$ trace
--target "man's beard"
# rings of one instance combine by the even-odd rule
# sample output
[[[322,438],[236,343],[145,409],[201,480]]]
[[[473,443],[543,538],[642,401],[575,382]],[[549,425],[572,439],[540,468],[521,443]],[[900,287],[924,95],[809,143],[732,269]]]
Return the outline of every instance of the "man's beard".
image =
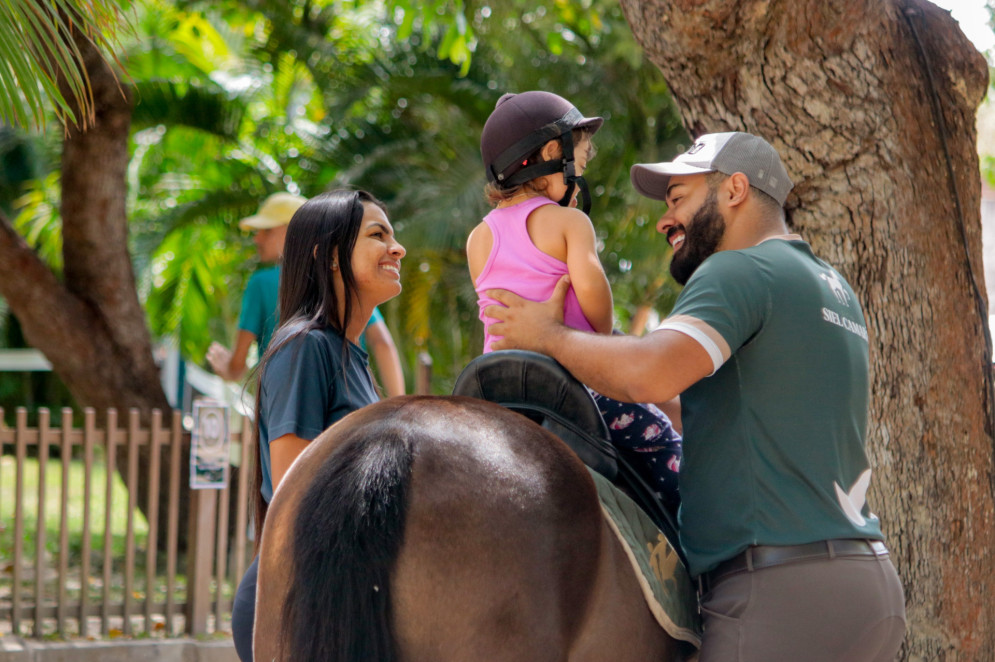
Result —
[[[692,218],[689,224],[684,227],[685,237],[682,246],[674,253],[670,266],[670,273],[679,284],[684,285],[703,261],[715,252],[725,231],[724,220],[718,210],[716,191],[712,190]]]

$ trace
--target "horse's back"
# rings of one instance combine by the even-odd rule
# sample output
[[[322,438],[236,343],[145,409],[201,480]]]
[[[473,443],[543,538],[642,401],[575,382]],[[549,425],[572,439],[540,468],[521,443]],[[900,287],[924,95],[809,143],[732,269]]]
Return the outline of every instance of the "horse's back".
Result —
[[[577,605],[586,604],[596,567],[596,551],[600,534],[599,511],[593,484],[571,452],[519,415],[472,400],[434,402],[432,415],[451,409],[455,415],[445,416],[445,427],[421,439],[415,450],[405,538],[394,574],[396,632],[403,660],[540,659],[550,657],[542,651],[562,651],[583,621]]]

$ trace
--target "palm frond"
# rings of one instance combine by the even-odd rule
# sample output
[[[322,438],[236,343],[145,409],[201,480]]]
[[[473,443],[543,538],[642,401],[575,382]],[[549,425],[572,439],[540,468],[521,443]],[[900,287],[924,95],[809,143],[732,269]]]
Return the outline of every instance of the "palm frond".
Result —
[[[113,49],[117,42],[117,35],[128,27],[125,12],[127,8],[114,0],[10,0],[0,4],[0,121],[25,128],[44,128],[46,111],[53,106],[64,123],[75,123],[85,128],[92,121],[93,101],[88,81],[82,68],[77,65],[81,58],[73,36],[81,34],[102,49]],[[69,99],[65,98],[58,83],[62,77],[69,92]]]
[[[204,131],[233,142],[238,139],[242,121],[246,111],[245,104],[239,99],[233,98],[219,86],[164,80],[148,80],[135,83],[136,103],[133,112],[133,125],[139,129],[162,124],[173,126],[185,126]]]

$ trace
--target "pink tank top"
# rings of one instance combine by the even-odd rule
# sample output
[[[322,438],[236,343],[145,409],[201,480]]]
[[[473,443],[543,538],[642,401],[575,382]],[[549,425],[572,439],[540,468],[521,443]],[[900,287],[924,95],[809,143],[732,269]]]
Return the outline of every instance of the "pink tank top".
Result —
[[[484,307],[498,303],[484,294],[489,289],[506,289],[532,301],[545,301],[551,296],[560,277],[568,273],[567,264],[540,251],[532,242],[527,229],[527,220],[532,211],[544,205],[556,203],[546,197],[538,196],[509,207],[494,209],[484,219],[493,234],[493,246],[486,263],[474,287],[478,295],[479,317],[483,321],[485,333],[484,353],[492,352],[492,343],[501,336],[492,336],[489,331],[491,324],[498,320],[484,316]],[[567,294],[564,310],[564,321],[567,326],[586,331],[594,330],[584,315],[572,285]]]

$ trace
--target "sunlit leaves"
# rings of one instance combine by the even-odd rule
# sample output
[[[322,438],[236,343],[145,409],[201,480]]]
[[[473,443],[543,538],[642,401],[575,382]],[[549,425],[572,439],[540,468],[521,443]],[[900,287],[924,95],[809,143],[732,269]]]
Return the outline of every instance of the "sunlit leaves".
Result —
[[[62,225],[59,213],[60,197],[60,173],[53,172],[41,179],[33,181],[27,191],[15,201],[15,207],[19,211],[14,221],[14,227],[52,270],[58,273],[62,271]]]
[[[181,351],[185,356],[199,358],[210,341],[212,322],[225,319],[223,304],[226,299],[228,284],[232,280],[240,286],[245,280],[233,277],[244,268],[244,254],[218,249],[226,245],[229,229],[217,224],[196,224],[182,227],[167,236],[153,255],[150,268],[151,286],[146,305],[150,329],[158,337],[169,336],[178,337]]]
[[[400,41],[408,40],[417,28],[421,27],[422,43],[427,45],[436,42],[435,52],[439,59],[447,60],[460,67],[460,75],[466,76],[471,64],[472,55],[476,48],[476,38],[472,26],[467,20],[463,0],[387,0],[387,8],[397,23],[396,38]]]
[[[121,56],[128,84],[136,86],[132,163],[129,168],[129,208],[133,254],[154,333],[180,333],[188,358],[199,360],[209,339],[230,341],[243,285],[253,266],[251,241],[235,227],[269,192],[289,190],[310,196],[333,186],[364,187],[388,203],[391,218],[408,253],[403,263],[404,293],[385,308],[388,319],[409,362],[420,349],[433,354],[440,391],[480,347],[482,332],[463,251],[466,235],[486,212],[478,141],[484,121],[503,92],[545,88],[569,98],[584,112],[608,120],[596,140],[600,152],[587,172],[594,196],[593,219],[622,320],[649,303],[664,312],[673,289],[666,277],[667,244],[656,240],[653,225],[662,208],[635,195],[627,178],[631,163],[671,157],[683,134],[664,81],[638,48],[615,0],[494,0],[488,4],[462,0],[145,0],[136,15],[137,33]]]
[[[192,13],[177,14],[177,24],[169,31],[170,41],[182,57],[205,73],[227,69],[232,54],[224,40],[215,28],[203,15]]]
[[[248,12],[224,12],[202,15],[193,8],[179,10],[161,2],[141,22],[154,32],[128,50],[128,61],[143,78],[136,81],[139,102],[134,113],[135,147],[132,165],[134,198],[131,210],[137,272],[142,275],[141,291],[154,334],[178,335],[185,356],[199,362],[211,340],[231,341],[243,288],[254,264],[250,237],[236,229],[238,219],[253,213],[266,194],[281,190],[300,191],[299,179],[308,180],[319,167],[312,148],[323,132],[324,106],[308,67],[290,52],[263,53],[268,35],[254,27],[266,23],[261,15]]]

